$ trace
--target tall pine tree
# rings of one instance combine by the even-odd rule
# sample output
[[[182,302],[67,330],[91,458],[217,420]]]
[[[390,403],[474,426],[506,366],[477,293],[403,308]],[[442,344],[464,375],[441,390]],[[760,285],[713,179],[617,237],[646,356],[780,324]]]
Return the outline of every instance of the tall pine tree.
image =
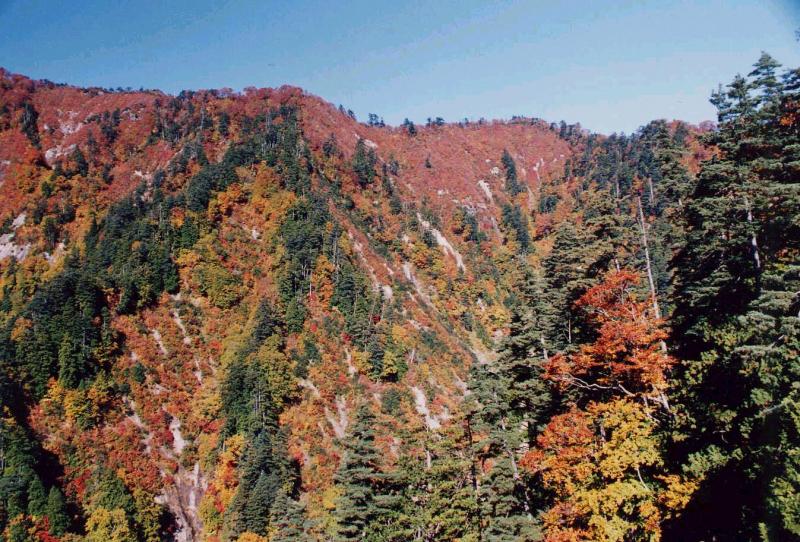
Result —
[[[719,129],[708,137],[708,144],[718,149],[718,155],[702,167],[695,192],[688,202],[686,246],[674,263],[677,280],[677,298],[674,321],[674,338],[680,358],[687,360],[680,375],[682,415],[677,448],[685,456],[688,469],[705,480],[684,521],[676,528],[679,538],[789,540],[800,536],[800,387],[800,298],[800,142],[797,71],[790,72],[781,80],[777,73],[778,64],[764,53],[747,79],[740,76],[713,95],[712,102],[718,108]]]
[[[349,542],[378,540],[377,534],[380,530],[380,520],[385,518],[387,512],[383,500],[386,477],[380,467],[380,455],[375,446],[375,418],[368,403],[363,403],[357,409],[351,432],[342,440],[343,454],[340,466],[334,477],[334,481],[340,492],[335,508],[336,530],[334,541],[339,542]]]

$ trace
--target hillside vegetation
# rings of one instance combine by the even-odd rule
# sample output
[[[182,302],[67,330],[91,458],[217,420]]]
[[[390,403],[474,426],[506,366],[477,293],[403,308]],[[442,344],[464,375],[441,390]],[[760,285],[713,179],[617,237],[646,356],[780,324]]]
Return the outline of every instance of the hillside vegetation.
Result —
[[[9,541],[436,541],[489,542],[800,540],[800,70],[784,70],[765,53],[750,72],[712,95],[719,123],[651,122],[633,134],[599,135],[573,125],[523,117],[502,121],[386,125],[374,114],[363,124],[351,113],[295,88],[163,92],[71,87],[0,71],[0,527]]]

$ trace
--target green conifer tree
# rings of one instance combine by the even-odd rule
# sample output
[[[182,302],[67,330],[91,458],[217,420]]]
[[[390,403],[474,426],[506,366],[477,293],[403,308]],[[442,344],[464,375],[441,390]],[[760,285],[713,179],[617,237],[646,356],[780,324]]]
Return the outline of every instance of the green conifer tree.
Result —
[[[311,542],[311,538],[308,532],[309,523],[306,517],[305,508],[302,502],[296,500],[292,497],[287,489],[283,487],[278,492],[272,507],[270,523],[275,532],[274,536],[271,539],[272,542]]]
[[[527,430],[522,425],[511,405],[511,398],[515,395],[512,389],[512,374],[497,366],[475,365],[472,370],[468,408],[468,414],[474,426],[474,431],[486,436],[472,445],[476,459],[488,473],[480,479],[479,505],[481,521],[482,540],[501,542],[516,540],[527,540],[535,528],[529,496],[518,463],[518,451],[527,437]]]
[[[69,518],[67,514],[66,502],[62,493],[58,487],[52,486],[49,491],[45,511],[49,524],[49,530],[52,535],[57,536],[61,536],[66,532],[69,527]]]
[[[501,160],[503,166],[505,170],[505,191],[512,197],[525,191],[525,188],[519,183],[516,164],[513,158],[507,150],[504,150]]]
[[[553,413],[551,392],[543,377],[543,366],[553,351],[553,337],[556,325],[556,312],[545,297],[546,284],[540,274],[525,266],[521,279],[514,289],[515,294],[511,302],[509,331],[500,348],[495,370],[508,385],[505,399],[517,425],[527,429],[527,438],[523,440],[531,447],[539,431]]]
[[[386,477],[380,470],[380,456],[375,446],[375,418],[367,402],[358,407],[348,438],[342,440],[343,455],[340,466],[334,477],[334,481],[340,492],[334,514],[336,521],[336,533],[334,538],[335,542],[350,542],[376,540],[376,535],[379,530],[378,522],[386,510],[382,508],[380,497],[384,489]]]
[[[678,529],[680,538],[788,540],[800,537],[800,468],[799,379],[800,314],[797,293],[800,289],[800,195],[800,134],[797,128],[797,95],[792,71],[780,81],[775,60],[763,54],[748,78],[740,77],[713,95],[712,101],[718,109],[719,129],[708,136],[708,143],[719,150],[719,155],[703,165],[696,188],[687,205],[687,244],[674,263],[677,279],[673,337],[679,358],[685,359],[679,385],[681,412],[677,447],[687,459],[686,468],[704,480]]]
[[[359,139],[356,145],[352,161],[352,167],[359,185],[363,189],[374,183],[375,171],[375,166],[377,162],[377,156],[373,148],[368,148],[363,139]]]
[[[28,514],[36,517],[40,517],[45,513],[47,504],[47,494],[44,486],[38,476],[33,475],[28,485],[27,495],[28,497]]]
[[[405,445],[398,464],[397,482],[402,488],[402,500],[397,520],[393,525],[386,538],[393,541],[426,540],[477,542],[480,535],[479,512],[472,447],[466,427],[466,420],[462,418],[452,422],[437,432],[420,430],[403,438]]]

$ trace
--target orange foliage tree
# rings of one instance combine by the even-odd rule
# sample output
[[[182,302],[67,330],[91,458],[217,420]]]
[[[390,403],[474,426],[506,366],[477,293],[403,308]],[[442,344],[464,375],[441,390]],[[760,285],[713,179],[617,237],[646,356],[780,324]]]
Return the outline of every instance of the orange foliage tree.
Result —
[[[521,466],[540,480],[541,484],[554,495],[554,504],[542,515],[547,542],[660,540],[662,521],[682,509],[695,489],[696,482],[668,472],[663,465],[663,440],[652,402],[670,410],[666,396],[667,373],[674,361],[666,352],[664,341],[666,335],[661,318],[656,318],[649,300],[638,292],[639,276],[630,270],[610,272],[600,284],[588,290],[576,303],[585,311],[597,334],[594,342],[582,345],[575,353],[554,355],[546,365],[546,376],[564,386],[611,396],[608,402],[590,401],[583,411],[573,405],[569,411],[552,419],[537,439],[537,446],[522,457]]]
[[[575,386],[589,389],[621,391],[628,396],[640,396],[646,400],[653,399],[668,408],[665,391],[667,387],[666,373],[675,361],[667,354],[664,341],[667,335],[662,320],[654,315],[651,303],[637,292],[640,276],[629,270],[610,272],[601,283],[591,288],[577,301],[577,305],[585,310],[597,333],[597,338],[593,343],[582,345],[576,353],[570,355],[560,354],[552,357],[546,367],[546,376],[566,386]]]
[[[683,508],[696,487],[695,482],[665,472],[656,422],[645,408],[628,398],[620,398],[607,403],[591,402],[585,411],[575,408],[552,419],[537,440],[537,447],[526,454],[521,461],[522,467],[540,478],[543,486],[555,494],[555,503],[542,515],[547,542],[620,542],[628,540],[660,540],[662,521]]]

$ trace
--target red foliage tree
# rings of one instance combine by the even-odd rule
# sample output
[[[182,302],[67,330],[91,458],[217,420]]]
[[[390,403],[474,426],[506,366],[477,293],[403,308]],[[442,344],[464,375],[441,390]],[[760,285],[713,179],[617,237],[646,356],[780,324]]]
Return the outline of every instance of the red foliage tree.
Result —
[[[674,361],[666,352],[664,341],[667,335],[662,319],[655,317],[650,302],[636,290],[641,278],[634,272],[629,270],[610,272],[602,283],[590,289],[577,301],[577,305],[585,310],[597,333],[597,338],[593,343],[582,345],[577,353],[569,355],[560,354],[551,358],[546,368],[546,376],[565,385],[599,389],[612,389],[623,392],[628,396],[654,392],[658,400],[666,405],[664,393],[667,386],[666,374]]]

